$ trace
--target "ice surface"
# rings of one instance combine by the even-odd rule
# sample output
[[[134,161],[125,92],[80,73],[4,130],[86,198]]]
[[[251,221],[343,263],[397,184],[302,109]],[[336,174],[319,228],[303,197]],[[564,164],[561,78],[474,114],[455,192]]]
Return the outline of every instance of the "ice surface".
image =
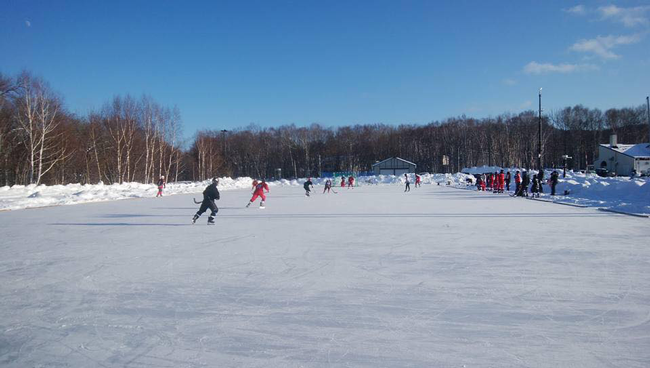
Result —
[[[647,239],[649,220],[493,194],[429,185],[404,193],[401,185],[367,185],[352,189],[335,188],[338,194],[323,195],[319,186],[309,199],[298,186],[272,186],[265,211],[244,207],[251,195],[247,190],[223,191],[216,226],[206,226],[207,215],[189,225],[196,208],[191,194],[1,212],[0,307],[0,367],[567,367],[647,367],[650,363],[650,252]]]

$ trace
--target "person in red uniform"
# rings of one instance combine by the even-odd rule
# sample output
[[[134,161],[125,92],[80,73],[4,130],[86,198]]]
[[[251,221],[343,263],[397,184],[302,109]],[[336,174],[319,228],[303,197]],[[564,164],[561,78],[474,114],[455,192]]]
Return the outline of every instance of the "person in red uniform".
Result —
[[[499,183],[499,187],[498,189],[499,193],[503,193],[504,192],[505,182],[505,174],[503,170],[501,170],[499,174],[499,178],[498,183]]]
[[[342,177],[341,184],[341,188],[344,188],[346,184],[346,178],[344,177]]]
[[[415,176],[415,186],[416,188],[420,186],[421,186],[421,178],[417,173]]]
[[[352,176],[351,175],[348,179],[348,189],[351,188],[353,188],[354,184],[354,177]]]
[[[266,198],[264,191],[269,192],[269,188],[267,184],[263,178],[255,187],[254,190],[253,195],[246,207],[248,207],[256,200],[258,196],[261,197],[260,207],[264,207],[264,202]]]
[[[156,197],[162,197],[163,195],[163,189],[165,188],[166,184],[165,178],[164,176],[160,176],[160,178],[157,183],[158,191]]]
[[[498,193],[499,183],[498,172],[494,172],[493,177],[492,187],[493,193]]]

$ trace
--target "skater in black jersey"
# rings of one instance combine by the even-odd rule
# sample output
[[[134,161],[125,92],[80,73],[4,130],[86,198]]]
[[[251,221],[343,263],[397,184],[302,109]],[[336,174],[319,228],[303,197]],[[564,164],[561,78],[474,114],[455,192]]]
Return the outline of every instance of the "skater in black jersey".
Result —
[[[192,223],[195,223],[198,218],[209,208],[211,211],[210,215],[208,219],[208,224],[214,224],[214,218],[218,212],[218,208],[214,201],[220,199],[220,195],[217,186],[219,182],[217,178],[213,178],[211,184],[207,186],[203,193],[203,200],[199,209],[192,219]]]
[[[307,178],[309,179],[304,183],[305,195],[309,197],[310,195],[310,191],[311,191],[310,187],[313,188],[313,184],[311,180],[311,178]]]

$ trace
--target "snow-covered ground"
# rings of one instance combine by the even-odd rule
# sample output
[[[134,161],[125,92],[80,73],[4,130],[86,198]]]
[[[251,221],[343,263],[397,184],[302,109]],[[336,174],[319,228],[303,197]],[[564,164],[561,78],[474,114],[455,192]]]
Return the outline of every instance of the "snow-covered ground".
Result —
[[[588,174],[577,172],[567,171],[566,178],[562,178],[562,170],[557,169],[560,175],[558,184],[556,188],[556,196],[552,197],[549,195],[551,191],[549,186],[545,182],[543,198],[563,203],[569,203],[593,207],[603,208],[632,213],[650,215],[650,177],[638,177],[634,178],[624,177],[601,177],[595,174]],[[501,167],[483,167],[463,168],[464,173],[477,174],[491,172],[499,172]],[[514,174],[518,168],[504,168],[513,174],[513,181],[511,187],[514,191]],[[549,179],[553,170],[545,170],[545,181]],[[530,175],[537,174],[537,171],[532,170]]]
[[[648,219],[457,189],[442,185],[425,185],[406,194],[398,185],[367,185],[323,195],[320,188],[308,199],[296,185],[272,186],[266,209],[244,208],[251,193],[241,188],[223,192],[216,226],[205,226],[206,214],[194,225],[188,224],[197,207],[190,194],[0,212],[2,234],[0,268],[0,367],[534,367],[646,367],[650,366],[650,248],[647,241]]]
[[[552,200],[642,214],[650,214],[650,191],[649,178],[602,178],[596,175],[568,172],[566,179],[560,177],[557,194]],[[154,184],[125,183],[109,185],[87,185],[73,184],[62,186],[26,186],[0,187],[0,210],[11,210],[36,207],[73,204],[134,198],[153,197],[157,194],[157,188]],[[460,173],[454,174],[427,174],[422,176],[422,185],[448,185],[470,189],[476,189],[466,182],[471,176]],[[185,194],[197,194],[199,197],[208,182],[182,182],[168,184],[164,195]],[[403,185],[404,177],[382,176],[358,177],[358,185]],[[219,191],[251,188],[252,178],[220,178]],[[294,186],[301,187],[305,180],[282,180],[268,183],[271,187],[284,186]],[[499,171],[498,167],[465,169],[465,172]],[[318,186],[324,184],[326,178],[316,178],[311,180]],[[550,189],[546,184],[544,198],[549,199]],[[546,178],[550,177],[551,171],[546,171]],[[411,185],[415,179],[411,173]],[[561,195],[567,191],[570,195]],[[514,190],[514,178],[512,188]]]

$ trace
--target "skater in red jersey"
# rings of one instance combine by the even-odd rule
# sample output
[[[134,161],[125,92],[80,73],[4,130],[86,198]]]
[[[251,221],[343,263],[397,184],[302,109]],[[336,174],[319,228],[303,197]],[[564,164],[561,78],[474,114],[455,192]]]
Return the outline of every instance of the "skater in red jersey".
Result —
[[[264,204],[266,199],[265,193],[264,192],[268,193],[269,189],[268,185],[265,181],[265,179],[263,179],[255,186],[254,190],[253,195],[246,207],[248,207],[256,200],[258,196],[261,197],[260,208],[264,208]]]
[[[351,175],[348,179],[348,189],[354,187],[354,177],[352,176]]]
[[[156,197],[162,197],[163,195],[163,190],[166,186],[165,176],[160,176],[160,178],[157,183],[158,191]]]
[[[342,177],[341,184],[340,183],[341,188],[344,188],[346,184],[346,178],[344,177]]]

